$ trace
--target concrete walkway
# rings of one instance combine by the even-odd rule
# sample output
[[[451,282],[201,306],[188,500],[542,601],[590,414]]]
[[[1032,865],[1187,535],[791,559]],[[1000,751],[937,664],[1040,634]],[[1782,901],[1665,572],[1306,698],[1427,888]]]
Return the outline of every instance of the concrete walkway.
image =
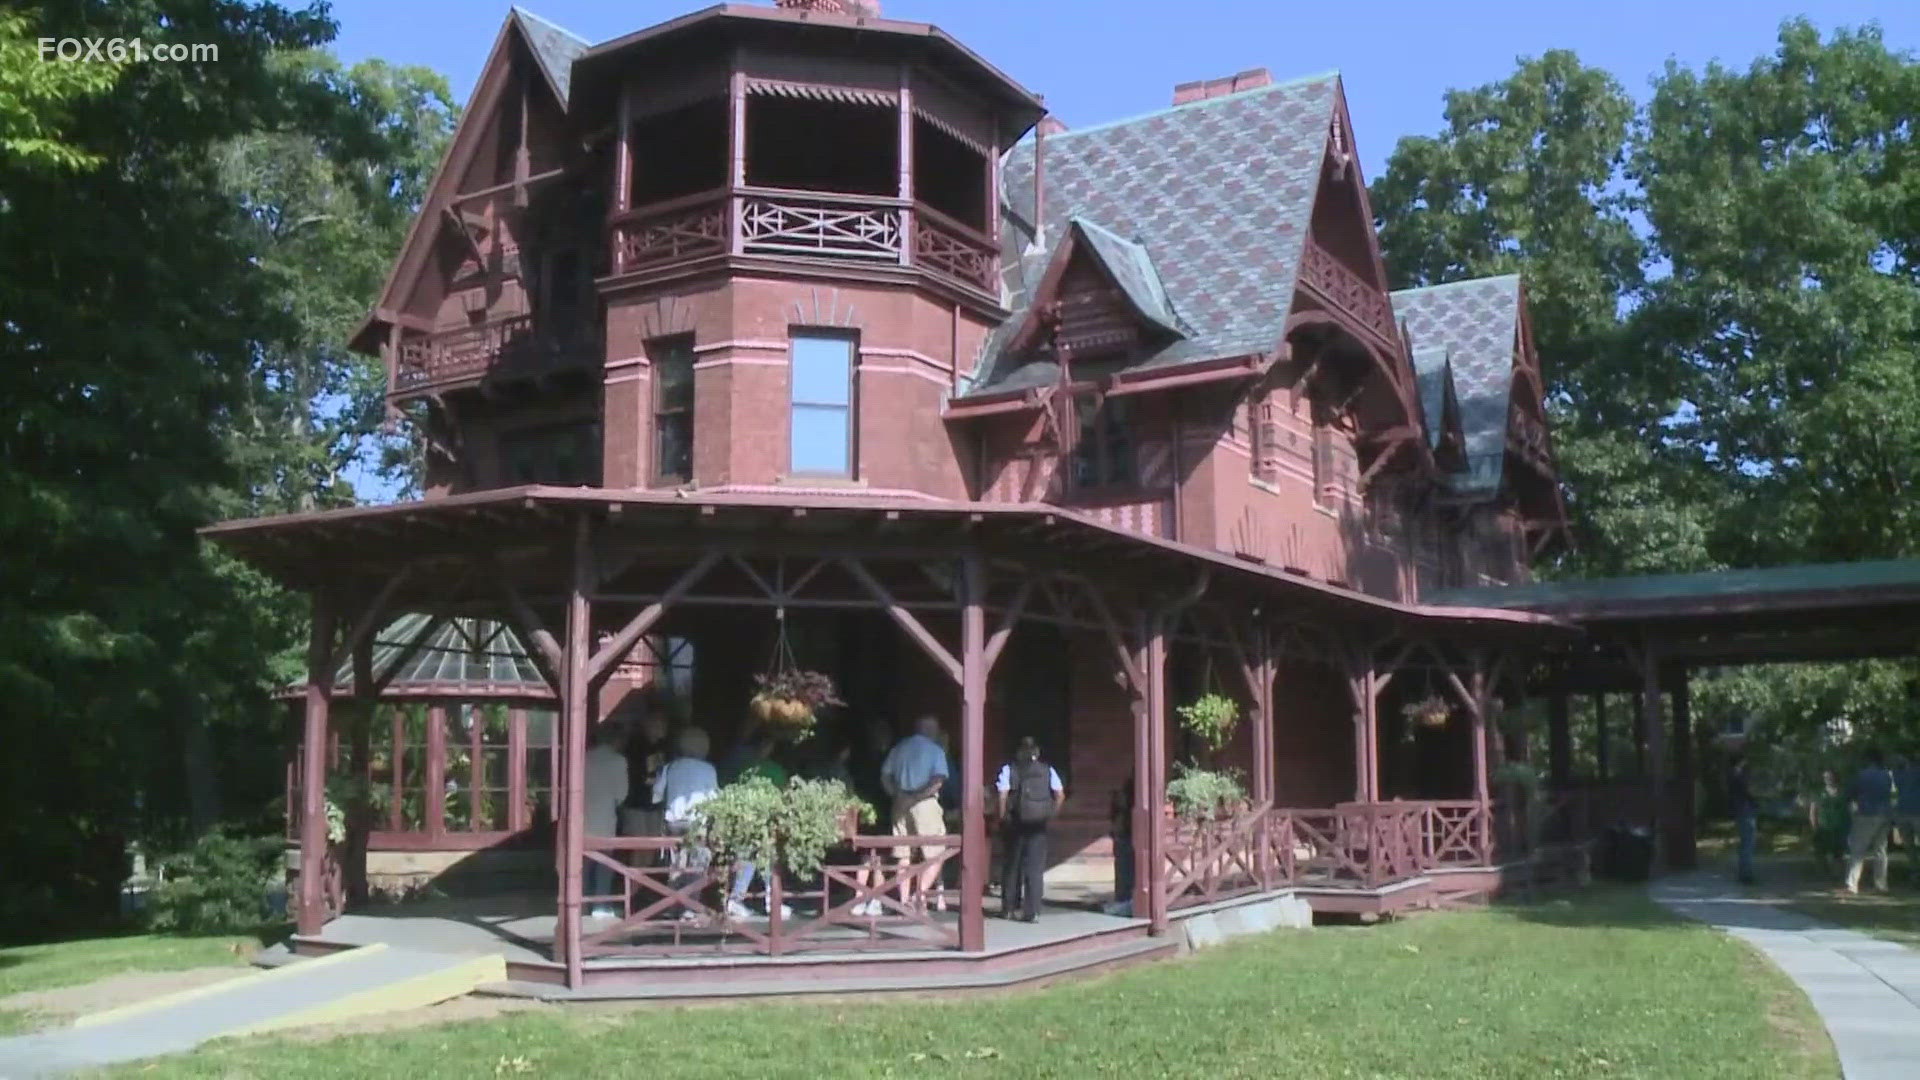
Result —
[[[1838,928],[1787,909],[1779,898],[1751,892],[1718,875],[1697,873],[1660,879],[1649,888],[1653,899],[1677,913],[1713,925],[1755,946],[1787,974],[1808,996],[1835,1043],[1845,1080],[1912,1080],[1920,1075],[1920,952],[1858,931]]]

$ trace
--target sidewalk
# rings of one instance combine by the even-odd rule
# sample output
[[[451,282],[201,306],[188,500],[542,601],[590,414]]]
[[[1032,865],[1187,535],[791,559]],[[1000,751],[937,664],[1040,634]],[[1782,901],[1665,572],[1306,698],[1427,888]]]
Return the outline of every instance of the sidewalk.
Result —
[[[1757,947],[1804,991],[1821,1017],[1837,1049],[1845,1080],[1910,1080],[1920,1076],[1920,952],[1858,931],[1837,928],[1786,908],[1780,898],[1746,890],[1717,874],[1694,873],[1661,878],[1650,887],[1651,898],[1679,914],[1717,927]]]

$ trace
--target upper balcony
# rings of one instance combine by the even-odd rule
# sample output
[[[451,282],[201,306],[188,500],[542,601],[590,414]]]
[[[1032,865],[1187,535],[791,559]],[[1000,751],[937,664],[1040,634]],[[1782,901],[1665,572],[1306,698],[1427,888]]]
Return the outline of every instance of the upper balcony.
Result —
[[[752,187],[728,190],[724,188],[629,210],[613,222],[612,264],[615,275],[672,270],[716,256],[762,256],[838,261],[856,265],[908,267],[998,301],[999,246],[984,233],[923,202],[878,196]]]
[[[598,329],[577,325],[568,333],[552,333],[538,328],[533,315],[516,315],[446,331],[402,336],[396,359],[391,391],[395,397],[428,394],[452,387],[499,380],[534,379],[563,372],[598,368],[603,360]]]
[[[833,46],[790,35],[779,39],[735,41],[732,49],[689,50],[670,62],[630,68],[618,86],[608,240],[611,275],[625,283],[744,263],[749,269],[871,276],[929,285],[962,302],[996,310],[1000,304],[997,166],[1001,150],[1033,123],[1035,113],[1001,94],[966,85],[927,60],[871,37]]]

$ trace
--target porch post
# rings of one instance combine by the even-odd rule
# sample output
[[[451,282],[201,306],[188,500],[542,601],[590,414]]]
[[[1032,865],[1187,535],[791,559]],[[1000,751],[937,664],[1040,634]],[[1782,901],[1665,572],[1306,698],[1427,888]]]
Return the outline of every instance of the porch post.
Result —
[[[1168,927],[1166,847],[1166,822],[1163,810],[1166,798],[1167,763],[1166,756],[1167,717],[1166,706],[1167,618],[1156,612],[1148,618],[1143,671],[1146,689],[1147,779],[1150,813],[1145,832],[1148,842],[1147,861],[1136,865],[1136,876],[1149,884],[1148,913],[1151,934],[1163,934]]]
[[[1663,835],[1663,829],[1670,816],[1666,811],[1666,764],[1660,678],[1661,663],[1657,648],[1650,642],[1646,642],[1640,655],[1642,688],[1637,696],[1640,706],[1637,725],[1644,750],[1642,760],[1644,781],[1650,794],[1649,824],[1655,843],[1668,848],[1667,853],[1670,859],[1673,854]]]
[[[582,985],[581,920],[584,844],[584,764],[591,689],[587,668],[591,649],[589,589],[594,585],[590,527],[585,516],[577,521],[572,562],[572,580],[566,615],[561,736],[564,752],[561,766],[563,791],[556,802],[560,812],[558,834],[560,839],[559,896],[555,944],[565,964],[569,988]]]
[[[300,873],[296,919],[298,932],[304,935],[318,934],[326,921],[326,898],[324,878],[328,838],[325,808],[330,703],[335,671],[331,670],[335,617],[330,597],[316,591],[312,603],[301,766]]]
[[[1252,666],[1257,682],[1254,688],[1255,721],[1252,736],[1253,769],[1252,778],[1255,804],[1269,804],[1274,798],[1273,782],[1274,692],[1275,668],[1266,627],[1255,627],[1254,642],[1256,653]]]
[[[1689,672],[1684,665],[1677,665],[1672,697],[1675,771],[1679,789],[1673,832],[1672,864],[1678,869],[1692,869],[1697,863],[1695,836],[1695,775],[1694,748],[1691,724]]]
[[[1162,814],[1163,798],[1156,794],[1149,698],[1152,686],[1146,668],[1150,660],[1143,641],[1150,632],[1142,620],[1137,627],[1143,645],[1136,650],[1129,644],[1122,647],[1131,658],[1127,660],[1133,724],[1134,798],[1131,839],[1136,854],[1132,911],[1136,917],[1151,917],[1154,889],[1155,823]]]
[[[967,953],[984,951],[984,901],[989,857],[984,800],[984,718],[988,672],[985,655],[984,597],[985,587],[982,562],[978,554],[968,553],[962,559],[961,749],[962,831],[960,919],[960,948]]]
[[[1571,772],[1571,735],[1569,725],[1569,705],[1566,691],[1555,689],[1550,692],[1548,701],[1549,745],[1549,780],[1552,787],[1563,788],[1569,784]]]
[[[1484,808],[1490,806],[1490,797],[1488,767],[1488,751],[1486,675],[1482,660],[1476,656],[1471,688],[1472,762],[1474,777],[1474,798]]]

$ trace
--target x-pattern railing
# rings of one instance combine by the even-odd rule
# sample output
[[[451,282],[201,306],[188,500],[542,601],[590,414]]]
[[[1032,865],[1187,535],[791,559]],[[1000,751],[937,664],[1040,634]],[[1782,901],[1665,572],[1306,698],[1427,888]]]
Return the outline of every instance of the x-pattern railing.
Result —
[[[1349,803],[1330,808],[1276,808],[1266,813],[1265,860],[1273,868],[1273,886],[1319,884],[1375,888],[1445,866],[1479,866],[1491,863],[1489,811],[1472,801],[1421,801],[1417,802]]]
[[[1262,806],[1213,821],[1181,821],[1170,829],[1166,854],[1167,871],[1165,885],[1168,909],[1204,904],[1271,888],[1275,876],[1263,836],[1268,825],[1268,809]]]
[[[702,256],[724,254],[728,246],[726,200],[722,193],[702,197],[692,205],[679,201],[646,210],[643,214],[615,225],[616,265],[622,272],[649,268]]]
[[[957,922],[941,919],[937,908],[958,903],[942,891],[921,895],[917,883],[938,875],[961,851],[961,836],[918,837],[853,837],[846,843],[856,857],[851,863],[826,865],[816,882],[792,889],[778,872],[755,875],[767,884],[749,891],[742,900],[765,909],[765,916],[736,917],[727,910],[731,869],[705,865],[699,853],[672,837],[587,838],[586,859],[615,873],[618,892],[582,895],[583,907],[613,906],[621,913],[617,921],[581,935],[583,957],[719,952],[777,955],[805,950],[879,951],[893,949],[958,949]],[[900,862],[892,857],[895,846],[912,848],[916,856]],[[636,854],[640,865],[629,865],[621,856]]]
[[[902,211],[896,206],[846,205],[831,201],[801,197],[744,196],[739,201],[741,242],[746,253],[834,255],[897,260],[901,252]]]

